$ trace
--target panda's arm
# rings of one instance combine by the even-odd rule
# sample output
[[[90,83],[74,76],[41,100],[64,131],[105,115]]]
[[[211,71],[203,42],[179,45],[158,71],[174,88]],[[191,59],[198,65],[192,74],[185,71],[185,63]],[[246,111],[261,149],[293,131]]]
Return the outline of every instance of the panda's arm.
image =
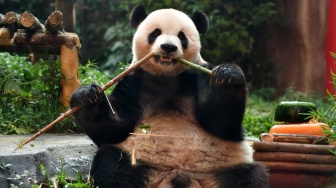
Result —
[[[196,116],[199,122],[204,129],[211,133],[224,139],[238,141],[243,140],[243,129],[242,122],[245,110],[247,90],[244,75],[241,69],[235,65],[221,65],[212,69],[213,76],[210,79],[204,86],[199,88],[198,104],[196,110]]]
[[[99,86],[95,85],[91,85],[79,88],[74,93],[69,104],[73,107],[79,105],[83,102],[86,104],[74,114],[76,119],[88,135],[98,146],[107,143],[113,144],[118,143],[126,139],[133,130],[136,123],[141,116],[137,91],[137,79],[132,76],[128,75],[117,84],[112,93],[108,98],[115,113],[114,115],[104,93],[99,94]]]

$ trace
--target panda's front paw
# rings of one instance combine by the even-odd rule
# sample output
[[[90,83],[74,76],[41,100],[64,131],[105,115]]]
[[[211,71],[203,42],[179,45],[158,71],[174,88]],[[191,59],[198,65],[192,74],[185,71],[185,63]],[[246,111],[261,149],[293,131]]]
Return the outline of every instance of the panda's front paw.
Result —
[[[70,102],[70,106],[71,108],[77,106],[87,104],[97,104],[101,102],[103,93],[101,93],[101,87],[95,84],[91,84],[91,85],[84,86],[79,88],[75,90],[71,97]]]
[[[243,87],[246,85],[245,78],[243,71],[236,65],[232,64],[225,64],[215,67],[212,71],[213,76],[212,78],[212,82],[213,84],[222,86],[227,87]]]

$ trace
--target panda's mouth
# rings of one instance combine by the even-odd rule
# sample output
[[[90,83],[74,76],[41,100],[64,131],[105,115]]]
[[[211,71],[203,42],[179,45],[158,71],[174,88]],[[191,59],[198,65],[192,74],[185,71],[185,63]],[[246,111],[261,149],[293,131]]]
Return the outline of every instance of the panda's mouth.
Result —
[[[163,65],[171,65],[176,63],[176,60],[169,56],[156,55],[155,57],[156,61],[157,62]]]

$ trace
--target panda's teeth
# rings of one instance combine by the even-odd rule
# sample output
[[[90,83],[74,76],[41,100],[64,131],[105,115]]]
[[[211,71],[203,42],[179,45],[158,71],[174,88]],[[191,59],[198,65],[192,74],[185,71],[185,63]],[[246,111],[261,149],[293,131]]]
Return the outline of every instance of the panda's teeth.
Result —
[[[172,57],[166,56],[160,56],[160,60],[168,61],[172,61]]]

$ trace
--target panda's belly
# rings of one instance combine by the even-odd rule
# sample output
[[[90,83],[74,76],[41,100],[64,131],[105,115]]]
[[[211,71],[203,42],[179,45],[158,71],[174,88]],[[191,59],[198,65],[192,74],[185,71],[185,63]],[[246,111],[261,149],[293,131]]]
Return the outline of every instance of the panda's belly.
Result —
[[[126,140],[118,145],[118,146],[134,156],[139,162],[139,160],[152,166],[159,170],[165,171],[180,170],[184,172],[199,173],[210,173],[216,169],[224,168],[239,164],[252,162],[252,152],[250,147],[246,141],[240,142],[226,141],[218,138],[204,131],[197,123],[197,122],[185,116],[174,113],[174,114],[161,116],[159,115],[142,121],[140,126],[139,124],[133,134]],[[149,127],[145,131],[141,129],[142,125]]]

